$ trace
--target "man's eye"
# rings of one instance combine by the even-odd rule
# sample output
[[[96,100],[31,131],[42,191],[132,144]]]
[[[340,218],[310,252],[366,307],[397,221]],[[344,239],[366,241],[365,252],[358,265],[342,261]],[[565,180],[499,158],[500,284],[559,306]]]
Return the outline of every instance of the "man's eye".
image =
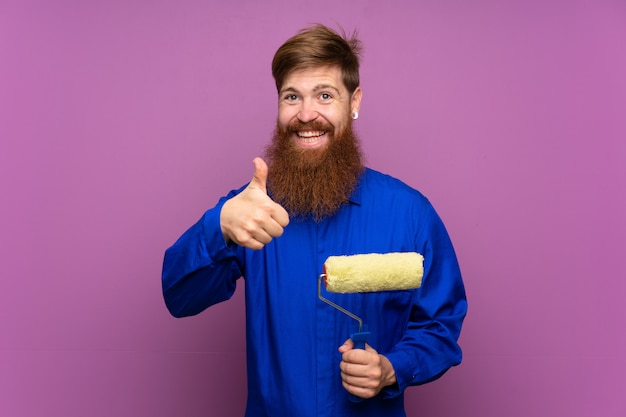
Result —
[[[326,93],[322,93],[320,96],[321,99],[325,101],[328,100],[329,100],[333,97],[330,94]]]
[[[290,94],[285,96],[285,100],[289,101],[293,101],[297,100],[297,95],[293,94]]]

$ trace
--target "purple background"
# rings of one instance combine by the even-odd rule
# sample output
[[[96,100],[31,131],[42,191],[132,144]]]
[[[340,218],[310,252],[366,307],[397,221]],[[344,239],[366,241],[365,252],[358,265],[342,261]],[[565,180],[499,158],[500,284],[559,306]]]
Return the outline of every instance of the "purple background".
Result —
[[[415,1],[159,1],[3,0],[0,5],[0,417],[234,416],[243,414],[245,395],[243,286],[232,299],[193,318],[178,320],[168,315],[161,297],[160,274],[163,250],[223,194],[252,178],[252,158],[262,152],[276,120],[276,95],[269,68],[273,51],[298,29],[314,21],[359,30],[365,47],[362,69],[363,100],[358,125],[370,166],[398,177],[427,194],[441,214],[457,247],[471,306],[462,337],[464,363],[433,384],[408,390],[407,407],[411,416],[577,417],[626,415],[626,291],[622,261],[626,254],[626,4],[623,0]]]

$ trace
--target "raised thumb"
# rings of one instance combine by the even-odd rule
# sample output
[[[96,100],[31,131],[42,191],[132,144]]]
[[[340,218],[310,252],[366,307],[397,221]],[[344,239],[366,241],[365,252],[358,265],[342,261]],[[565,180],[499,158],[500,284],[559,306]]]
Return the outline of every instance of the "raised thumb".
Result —
[[[265,193],[267,193],[266,182],[267,184],[268,169],[267,165],[263,159],[258,157],[253,160],[255,169],[253,178],[249,185],[250,186],[257,188],[261,190]]]

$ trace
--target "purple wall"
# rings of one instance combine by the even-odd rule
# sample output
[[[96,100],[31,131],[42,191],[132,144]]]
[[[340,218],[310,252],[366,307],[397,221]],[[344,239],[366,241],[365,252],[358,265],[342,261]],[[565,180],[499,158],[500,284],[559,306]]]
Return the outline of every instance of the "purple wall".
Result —
[[[449,227],[464,273],[471,308],[462,337],[465,362],[431,385],[409,389],[407,404],[410,416],[577,417],[626,415],[626,306],[622,258],[626,248],[626,3],[622,0],[557,1],[343,1],[154,1],[4,0],[0,5],[0,338],[0,417],[241,416],[245,399],[244,331],[242,286],[233,300],[196,317],[182,320],[169,317],[160,294],[162,251],[225,192],[242,184],[252,176],[252,158],[261,152],[275,123],[276,97],[269,69],[272,54],[282,41],[310,22],[358,27],[365,45],[362,76],[364,96],[358,124],[370,166],[402,178],[428,195]]]

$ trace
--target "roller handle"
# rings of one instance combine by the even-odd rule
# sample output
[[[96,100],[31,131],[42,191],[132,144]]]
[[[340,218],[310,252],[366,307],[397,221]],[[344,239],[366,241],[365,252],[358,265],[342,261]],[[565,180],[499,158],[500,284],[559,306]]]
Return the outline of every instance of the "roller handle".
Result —
[[[354,348],[359,349],[365,349],[365,345],[371,333],[367,331],[362,331],[364,332],[359,332],[351,334],[350,337],[354,344]]]
[[[365,349],[365,345],[371,333],[367,331],[364,331],[351,334],[350,337],[354,344],[354,348],[359,349]],[[349,400],[354,403],[362,402],[364,399],[352,394],[349,394]]]

